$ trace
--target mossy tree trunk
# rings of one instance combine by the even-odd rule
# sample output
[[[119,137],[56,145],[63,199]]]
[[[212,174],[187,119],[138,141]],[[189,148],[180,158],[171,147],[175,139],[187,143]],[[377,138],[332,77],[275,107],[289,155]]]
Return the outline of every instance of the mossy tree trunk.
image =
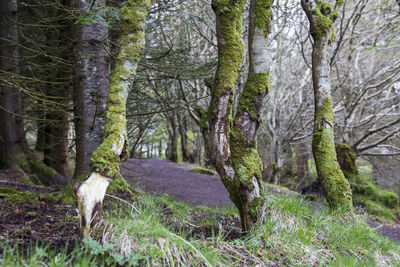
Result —
[[[76,163],[74,175],[75,178],[81,175],[89,173],[90,158],[94,150],[101,144],[103,139],[104,121],[107,98],[107,92],[109,85],[109,66],[107,50],[108,28],[100,22],[95,22],[91,23],[77,23],[73,25],[72,32],[74,39],[73,47],[74,73],[73,81],[74,89],[74,119],[76,138],[75,137],[76,151]],[[87,15],[93,10],[101,8],[105,6],[106,0],[98,0],[93,2],[92,0],[70,0],[71,6],[77,17]],[[104,13],[99,13],[98,16],[104,17]]]
[[[84,181],[75,185],[74,189],[77,199],[80,218],[80,228],[82,237],[87,237],[101,211],[102,203],[105,193],[110,182],[116,190],[121,189],[125,189],[126,183],[122,177],[119,170],[122,161],[127,159],[129,155],[126,122],[126,104],[128,92],[132,85],[140,57],[145,45],[145,31],[146,19],[150,5],[151,0],[127,0],[124,6],[119,11],[121,33],[120,46],[120,50],[116,60],[115,67],[111,74],[106,113],[106,118],[104,132],[104,140],[100,146],[95,150],[91,157],[90,168],[90,174]]]
[[[211,88],[212,96],[208,116],[211,160],[230,194],[231,199],[239,210],[243,230],[248,231],[254,226],[258,218],[258,211],[262,201],[262,183],[261,178],[262,164],[257,151],[256,133],[259,126],[259,117],[263,99],[269,89],[269,77],[270,59],[267,49],[268,45],[267,38],[270,27],[270,14],[271,0],[252,0],[250,11],[249,38],[249,53],[250,61],[248,77],[238,104],[237,114],[233,117],[232,108],[235,84],[243,57],[243,46],[241,38],[242,22],[242,13],[246,1],[213,0],[212,6],[217,18],[218,62],[215,78]]]
[[[333,123],[334,113],[332,105],[330,75],[330,52],[331,44],[335,36],[333,24],[339,15],[339,8],[343,4],[344,0],[330,1],[302,0],[301,3],[310,23],[310,31],[314,41],[313,45],[312,60],[312,72],[314,92],[315,109],[313,138],[312,147],[318,175],[328,202],[331,208],[337,208],[343,206],[352,209],[352,193],[349,184],[339,166],[336,156],[334,140],[334,121]]]

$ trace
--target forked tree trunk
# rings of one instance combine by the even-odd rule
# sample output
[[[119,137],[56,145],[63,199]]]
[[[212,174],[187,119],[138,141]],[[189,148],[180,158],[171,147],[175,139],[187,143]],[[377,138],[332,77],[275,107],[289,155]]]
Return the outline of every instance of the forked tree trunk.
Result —
[[[242,20],[242,13],[246,1],[241,0],[235,1],[213,0],[212,6],[216,16],[217,24],[218,58],[217,70],[211,90],[212,96],[209,111],[209,131],[211,159],[229,193],[231,199],[239,210],[243,230],[248,231],[257,223],[259,208],[262,203],[262,183],[261,178],[262,164],[257,151],[257,144],[256,135],[259,125],[259,117],[263,99],[269,88],[270,57],[267,50],[268,46],[267,38],[270,28],[270,15],[271,0],[252,0],[250,7],[249,42],[249,54],[250,60],[249,75],[240,98],[236,115],[233,119],[232,110],[235,84],[243,57],[243,45],[241,40]]]
[[[116,62],[115,67],[111,75],[110,84],[108,95],[104,133],[104,140],[91,156],[90,173],[84,181],[75,185],[74,189],[77,198],[80,220],[80,229],[82,237],[88,237],[90,230],[95,224],[96,220],[100,213],[104,196],[110,181],[123,180],[119,170],[122,161],[127,159],[129,155],[126,122],[126,103],[129,90],[133,83],[138,63],[145,44],[144,38],[147,13],[151,2],[150,0],[127,0],[124,6],[119,12],[121,32],[120,49]]]
[[[109,66],[108,57],[106,49],[108,46],[108,30],[106,26],[100,23],[78,23],[73,26],[74,46],[74,68],[75,70],[73,82],[74,88],[74,106],[76,141],[76,164],[74,177],[88,173],[89,169],[90,158],[94,150],[102,143],[103,137],[105,111],[107,98],[107,92],[109,85]],[[77,16],[81,16],[97,8],[105,6],[106,0],[71,0],[71,5]],[[105,16],[101,12],[99,16]]]
[[[332,105],[330,75],[330,52],[331,44],[334,39],[334,34],[333,24],[339,15],[339,7],[345,2],[341,0],[331,1],[301,0],[301,3],[310,23],[310,31],[314,41],[312,56],[312,72],[314,92],[315,109],[313,138],[312,147],[318,175],[320,181],[330,207],[334,209],[343,206],[352,209],[352,193],[349,184],[339,166],[336,156],[334,140],[334,113]]]

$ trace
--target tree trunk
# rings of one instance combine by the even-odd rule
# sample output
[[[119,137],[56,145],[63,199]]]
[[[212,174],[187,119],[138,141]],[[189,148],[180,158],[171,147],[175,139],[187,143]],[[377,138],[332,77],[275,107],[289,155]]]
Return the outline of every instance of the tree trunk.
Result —
[[[55,170],[64,176],[69,177],[68,147],[68,137],[69,125],[68,121],[69,117],[68,113],[65,111],[51,111],[47,114],[47,118],[50,122],[47,123],[44,130],[45,134],[44,136],[45,140],[44,145],[44,157],[43,162],[47,165]]]
[[[331,97],[330,70],[330,50],[334,35],[333,23],[339,15],[339,8],[343,1],[336,1],[334,6],[328,1],[302,0],[301,3],[310,23],[310,31],[314,40],[312,56],[312,70],[315,106],[314,129],[312,147],[318,175],[328,202],[331,208],[337,208],[343,206],[352,209],[352,193],[348,182],[344,176],[337,161],[334,142],[334,121],[333,123],[334,114]]]
[[[262,183],[261,178],[262,164],[257,151],[257,144],[256,135],[259,125],[259,117],[263,99],[269,88],[269,78],[270,58],[267,51],[268,44],[267,39],[270,28],[270,14],[271,0],[252,0],[250,6],[249,41],[249,54],[250,60],[249,75],[240,98],[236,116],[232,119],[232,106],[235,89],[235,84],[242,61],[243,55],[243,45],[241,40],[242,20],[242,13],[246,1],[241,0],[233,2],[214,0],[212,6],[215,13],[217,22],[218,60],[217,70],[211,90],[212,95],[209,111],[210,151],[212,161],[229,193],[231,199],[239,210],[243,230],[248,231],[254,226],[258,218],[259,207],[262,203]]]
[[[104,130],[104,140],[101,144],[93,153],[91,157],[90,174],[84,181],[75,185],[74,189],[77,198],[80,220],[80,229],[82,237],[88,237],[91,227],[94,227],[96,220],[100,213],[104,196],[110,181],[114,191],[122,189],[129,190],[129,187],[122,177],[119,171],[121,161],[126,160],[129,156],[126,123],[126,103],[129,90],[132,86],[138,63],[145,44],[145,29],[147,13],[150,6],[150,0],[127,0],[124,6],[119,12],[121,33],[120,50],[115,64],[115,68],[111,74],[106,113],[106,118]]]
[[[202,144],[201,140],[202,136],[200,129],[199,129],[196,136],[195,142],[193,148],[192,153],[190,153],[190,162],[193,163],[201,165]]]
[[[301,141],[298,144],[296,156],[296,167],[297,171],[296,172],[297,178],[297,182],[296,191],[303,186],[305,180],[308,174],[308,156],[306,147],[305,143]]]
[[[82,174],[88,173],[89,169],[90,158],[94,150],[102,143],[107,96],[107,92],[109,85],[109,65],[107,51],[108,43],[108,31],[107,27],[100,23],[78,23],[73,26],[74,48],[74,66],[75,72],[73,81],[74,89],[74,105],[76,141],[76,164],[74,176],[75,178]],[[90,10],[105,6],[106,0],[93,1],[89,0],[71,0],[71,6],[78,16],[86,15]],[[99,15],[104,17],[104,14]]]
[[[171,161],[176,162],[178,162],[178,132],[176,123],[175,118],[175,111],[172,116],[167,118],[168,128],[169,138],[166,151],[166,158]]]
[[[28,177],[32,182],[47,185],[57,185],[64,186],[67,182],[66,178],[44,164],[34,156],[27,144],[22,116],[21,95],[19,89],[14,84],[18,78],[13,76],[19,73],[19,68],[18,64],[19,56],[17,42],[18,44],[18,31],[17,2],[10,0],[0,2],[0,41],[0,69],[7,71],[10,78],[6,86],[3,81],[0,86],[0,120],[3,124],[0,128],[0,166],[14,168],[18,169],[21,168],[31,176]]]
[[[19,67],[18,62],[19,58],[18,47],[15,43],[18,43],[18,26],[16,21],[18,21],[17,10],[17,1],[13,0],[5,0],[0,2],[0,69],[8,72],[9,81],[0,83],[0,120],[2,123],[2,127],[0,127],[0,166],[8,167],[15,162],[12,156],[22,153],[28,153],[29,149],[26,140],[22,116],[21,96],[19,89],[13,86],[14,84],[12,77],[19,74]]]
[[[37,121],[37,133],[36,138],[35,151],[42,152],[44,151],[45,139],[44,131],[46,123],[42,121]],[[38,116],[41,118],[45,117],[42,115],[43,116]]]
[[[186,122],[186,118],[185,114],[181,115],[179,114],[181,113],[177,113],[179,130],[180,135],[181,139],[181,145],[182,161],[185,162],[189,162],[190,158],[190,154],[188,146],[187,127]]]

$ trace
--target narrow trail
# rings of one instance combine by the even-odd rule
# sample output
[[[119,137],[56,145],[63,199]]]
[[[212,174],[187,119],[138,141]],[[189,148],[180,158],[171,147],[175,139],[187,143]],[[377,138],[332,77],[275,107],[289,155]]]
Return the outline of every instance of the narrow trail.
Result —
[[[137,187],[147,192],[162,194],[166,193],[176,200],[184,201],[193,205],[202,205],[210,207],[219,207],[233,204],[229,198],[229,194],[220,179],[218,175],[208,175],[200,174],[190,171],[196,165],[174,163],[166,160],[152,159],[129,159],[123,166],[121,170],[124,177],[133,188]],[[394,240],[400,242],[400,226],[398,223],[394,225],[385,224],[372,220],[367,220],[370,226],[378,229],[381,234]]]
[[[193,165],[189,165],[174,163],[166,160],[152,159],[129,159],[123,166],[121,171],[124,177],[133,188],[138,187],[147,192],[154,192],[160,194],[166,193],[175,199],[187,202],[193,205],[202,205],[212,207],[218,207],[233,204],[229,198],[229,194],[220,179],[218,175],[204,175],[189,171],[193,168]]]

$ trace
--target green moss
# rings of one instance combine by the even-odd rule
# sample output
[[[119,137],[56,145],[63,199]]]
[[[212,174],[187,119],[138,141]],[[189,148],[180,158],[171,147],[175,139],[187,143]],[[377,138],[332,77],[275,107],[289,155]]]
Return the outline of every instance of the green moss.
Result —
[[[211,175],[209,176],[215,175],[215,172],[211,170],[199,167],[194,167],[196,168],[192,168],[190,171],[195,173],[207,175]]]
[[[259,1],[255,1],[255,16],[254,21],[256,26],[259,28],[263,29],[265,37],[267,37],[269,33],[270,29],[271,9],[270,9],[273,3],[273,0],[257,0]]]
[[[397,219],[392,210],[386,207],[381,203],[372,200],[367,197],[368,196],[362,195],[358,195],[358,194],[354,196],[354,205],[364,207],[368,212],[368,213],[373,215],[378,219],[383,222],[392,222],[397,220]]]
[[[338,9],[339,8],[344,4],[345,0],[336,0],[336,8]]]
[[[219,98],[223,95],[229,95],[229,100],[226,118],[230,122],[232,119],[232,108],[234,89],[235,85],[243,58],[244,49],[241,36],[242,24],[242,16],[244,5],[246,1],[242,0],[235,1],[223,0],[212,0],[212,7],[217,17],[219,28],[223,41],[219,44],[218,55],[218,61],[216,73],[211,90],[211,100],[209,110],[209,115],[212,119],[216,111],[216,106]]]
[[[356,156],[355,154],[351,152],[350,145],[346,144],[340,144],[336,146],[336,149],[337,159],[341,169],[344,173],[346,177],[349,181],[354,181],[355,183],[358,178],[358,170],[356,164]]]
[[[315,123],[318,128],[314,131],[312,145],[318,176],[321,181],[323,189],[330,207],[334,209],[344,206],[344,207],[352,208],[352,193],[348,182],[340,168],[337,159],[334,143],[333,120],[333,110],[331,100],[330,98],[325,98],[322,105],[317,107],[315,117]]]
[[[38,195],[31,192],[21,192],[10,188],[0,187],[0,198],[4,198],[9,201],[14,202],[25,203],[32,204],[36,204],[40,201],[38,199]]]
[[[259,117],[259,110],[255,106],[254,102],[257,96],[263,94],[267,94],[270,88],[269,79],[269,73],[256,73],[258,74],[253,74],[249,76],[245,84],[242,94],[239,101],[238,110],[238,115],[243,113],[246,110],[249,114],[252,120],[257,120]]]
[[[208,119],[208,114],[206,110],[201,106],[200,105],[197,109],[200,116],[200,127],[201,131],[208,129],[208,122],[207,124],[209,117]]]
[[[30,159],[28,155],[22,153],[15,155],[15,159],[18,164],[24,171],[28,173],[30,179],[30,183],[41,185],[49,186],[53,185],[52,180],[53,177],[57,172],[53,169],[49,167],[40,160],[38,159]],[[26,180],[26,178],[23,179]]]
[[[393,192],[389,192],[380,188],[379,186],[374,184],[371,180],[359,174],[356,164],[356,155],[350,151],[350,146],[347,144],[341,144],[336,147],[338,161],[345,176],[350,183],[353,194],[353,204],[363,206],[371,214],[378,217],[385,218],[386,221],[396,217],[395,214],[399,209],[399,197]]]
[[[122,176],[120,173],[115,179],[113,179],[107,189],[107,193],[109,194],[113,194],[117,195],[121,194],[123,195],[128,194],[128,196],[131,196],[131,190],[130,186]]]
[[[333,23],[339,15],[339,10],[332,7],[332,5],[328,2],[318,1],[316,6],[312,11],[313,14],[317,16],[315,23],[312,28],[312,34],[315,40],[316,39],[320,39],[324,37],[329,33],[331,32]]]
[[[126,101],[129,87],[129,83],[132,83],[136,71],[136,67],[145,44],[144,38],[147,13],[151,3],[151,0],[134,1],[136,0],[128,0],[120,11],[120,22],[121,32],[120,51],[116,61],[115,68],[111,74],[106,113],[106,119],[104,131],[105,139],[92,155],[91,160],[91,169],[113,179],[121,179],[119,168],[121,164],[121,160],[129,157],[127,138],[126,121]],[[128,188],[121,182],[116,182],[116,187],[120,188]],[[114,150],[117,147],[123,147],[121,155]]]

